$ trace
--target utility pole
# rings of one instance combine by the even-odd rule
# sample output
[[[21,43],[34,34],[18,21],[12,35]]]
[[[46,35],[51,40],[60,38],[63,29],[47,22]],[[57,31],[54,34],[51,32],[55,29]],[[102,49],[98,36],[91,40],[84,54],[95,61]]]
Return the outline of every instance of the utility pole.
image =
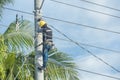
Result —
[[[18,14],[16,14],[16,31],[20,30],[19,29],[19,25],[18,18]]]
[[[44,69],[40,70],[38,68],[43,65],[43,54],[42,56],[43,52],[43,44],[42,46],[43,40],[43,35],[41,29],[38,24],[37,22],[39,21],[37,20],[42,18],[40,12],[40,8],[42,4],[42,1],[44,0],[34,0],[34,9],[35,9],[34,13],[35,27],[35,80],[44,80],[44,70],[42,70]]]

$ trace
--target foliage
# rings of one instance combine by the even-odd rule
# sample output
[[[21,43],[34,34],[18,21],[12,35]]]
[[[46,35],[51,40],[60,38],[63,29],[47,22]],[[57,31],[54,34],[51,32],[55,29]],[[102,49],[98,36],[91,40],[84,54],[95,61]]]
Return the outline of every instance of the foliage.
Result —
[[[28,21],[25,20],[20,22],[18,30],[16,28],[15,22],[11,23],[10,25],[3,35],[0,36],[0,80],[15,80],[13,79],[20,80],[34,80],[35,76],[34,77],[35,70],[34,61],[35,55],[34,51],[28,54],[29,55],[24,55],[26,54],[24,53],[30,49],[33,49],[33,31],[34,31],[32,26],[31,25],[29,21]],[[74,63],[72,58],[68,55],[62,52],[60,52],[56,49],[49,51],[49,56],[48,63],[47,67],[45,71],[45,79],[48,80],[79,80],[78,77],[78,73],[76,69],[75,63]]]
[[[33,80],[33,76],[32,78],[30,74],[28,74],[30,75],[26,74],[30,72],[27,68],[28,65],[27,64],[26,66],[27,62],[24,63],[24,66],[22,66],[23,64],[23,62],[26,58],[26,56],[22,54],[24,54],[26,50],[30,48],[30,50],[33,46],[33,37],[31,32],[33,31],[31,25],[29,21],[25,20],[20,22],[21,24],[19,26],[19,30],[16,30],[16,27],[15,22],[11,23],[10,25],[3,35],[0,35],[0,80],[14,80],[14,78],[18,79],[19,80]],[[23,70],[24,68],[24,71],[21,71]],[[22,70],[21,69],[22,67]]]
[[[47,73],[46,74],[48,78],[48,80],[79,80],[78,77],[78,73],[76,69],[77,66],[76,65],[73,61],[73,59],[68,55],[66,53],[60,52],[56,49],[53,50],[48,54],[52,56],[49,56],[49,60],[48,64]],[[53,54],[55,55],[52,55]]]
[[[54,49],[49,52],[49,57],[47,67],[45,71],[45,80],[79,80],[78,75],[78,71],[77,73],[76,67],[77,67],[73,61],[73,59],[68,55],[62,52],[60,52],[56,49]],[[33,63],[34,64],[33,60],[34,60],[35,53],[33,52],[29,55],[28,60],[30,64]],[[34,75],[34,70],[30,73],[33,73]]]
[[[26,20],[19,22],[22,24],[19,24],[19,30],[16,30],[16,27],[15,22],[11,23],[10,25],[3,35],[5,44],[6,44],[9,50],[10,52],[10,50],[15,51],[13,50],[20,51],[25,51],[25,49],[28,49],[33,47],[33,28],[30,22]]]
[[[0,0],[0,17],[2,12],[2,11],[5,5],[9,3],[13,3],[13,0]]]
[[[26,61],[25,63],[23,62],[27,60],[25,60],[26,56],[20,54],[18,55],[14,53],[8,53],[6,57],[3,58],[5,59],[2,59],[0,67],[0,80],[15,80],[13,79],[18,80],[34,80],[32,75],[34,74],[31,75],[29,69],[27,67],[28,65]],[[24,63],[24,66],[23,64]]]

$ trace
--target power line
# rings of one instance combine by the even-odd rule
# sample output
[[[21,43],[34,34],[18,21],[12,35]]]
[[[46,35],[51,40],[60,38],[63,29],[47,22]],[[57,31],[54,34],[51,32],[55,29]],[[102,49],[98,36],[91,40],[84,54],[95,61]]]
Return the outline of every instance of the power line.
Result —
[[[75,44],[79,47],[86,51],[87,52],[91,55],[99,60],[111,68],[117,72],[120,72],[120,71],[108,63],[106,62],[102,59],[94,54],[93,53],[82,46],[77,42],[68,37],[68,36],[60,31],[54,27],[55,26],[50,25],[52,28],[61,34],[69,40]]]
[[[101,28],[98,28],[96,27],[83,24],[73,22],[69,21],[67,21],[59,19],[46,16],[42,16],[45,18],[53,20],[62,22],[70,24],[78,25],[79,26],[86,27],[94,29],[103,31],[108,32],[115,33],[116,34],[120,34],[120,32],[109,30]],[[5,7],[3,8],[5,9],[18,12],[24,13],[30,15],[34,15],[34,14],[29,12],[18,10]]]
[[[107,75],[94,72],[82,69],[77,69],[77,70],[85,72],[92,74],[98,75],[110,78],[118,80],[120,80],[120,78],[115,77]]]
[[[75,68],[77,70],[85,72],[92,74],[93,74],[106,77],[118,80],[120,80],[120,78],[112,76],[99,73],[86,70],[85,69]],[[59,65],[64,67],[66,66],[61,65],[63,64],[58,63]],[[49,56],[49,57],[55,54],[56,54],[58,53],[54,53],[50,55]],[[71,69],[70,67],[69,69]]]
[[[88,70],[78,68],[74,68],[77,70],[88,73],[96,75],[102,76],[114,79],[119,80],[120,80],[120,78],[112,76],[99,73],[90,71]],[[60,63],[57,64],[64,67],[66,66],[64,66]],[[53,55],[55,54],[57,53],[53,53]],[[66,67],[69,69],[72,69],[70,68]],[[51,60],[53,61],[52,58]],[[51,56],[51,55],[50,54],[50,56]]]
[[[40,9],[42,9],[43,5],[45,0],[43,0],[41,4]]]
[[[74,7],[85,10],[93,12],[102,14],[110,16],[117,18],[120,18],[120,16],[118,16],[106,13],[94,10],[82,7],[70,4],[58,1],[54,0],[49,0],[51,1],[62,4]]]
[[[77,70],[82,71],[88,73],[97,75],[106,77],[118,80],[120,80],[120,78],[112,76],[99,73],[86,70],[85,69],[75,68]],[[66,66],[64,66],[60,63],[57,64],[64,67]],[[53,55],[57,53],[53,53],[52,55]],[[71,69],[70,67],[69,69]],[[50,56],[51,56],[51,55],[50,54]],[[68,68],[68,67],[67,66],[67,68]]]
[[[88,44],[80,42],[76,42],[79,43],[81,45],[92,47],[104,50],[116,53],[120,53],[120,51],[118,51],[106,48],[100,47],[93,45]],[[64,41],[70,42],[74,43],[72,41],[61,38],[57,37],[53,37],[53,38]]]
[[[45,18],[52,19],[53,20],[62,22],[72,24],[84,27],[90,28],[103,31],[108,32],[115,33],[116,34],[120,34],[120,32],[109,30],[101,28],[99,28],[92,26],[87,25],[78,23],[67,21],[55,18],[43,16]]]
[[[120,9],[118,9],[111,7],[101,4],[100,4],[86,0],[79,0],[85,2],[99,6],[103,7],[117,11],[120,11]]]
[[[0,23],[0,27],[8,27],[8,26],[1,24]]]
[[[12,11],[23,13],[31,15],[35,15],[32,13],[28,12],[15,9],[4,7],[2,8]]]

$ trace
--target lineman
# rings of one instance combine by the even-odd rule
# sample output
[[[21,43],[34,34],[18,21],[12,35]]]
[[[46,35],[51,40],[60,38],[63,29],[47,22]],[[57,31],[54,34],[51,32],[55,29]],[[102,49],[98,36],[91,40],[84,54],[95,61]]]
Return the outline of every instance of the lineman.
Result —
[[[39,67],[40,71],[41,69],[45,69],[47,65],[48,59],[48,53],[52,47],[53,46],[52,35],[52,30],[48,27],[46,22],[42,20],[41,21],[39,18],[38,23],[41,28],[43,32],[43,66]]]

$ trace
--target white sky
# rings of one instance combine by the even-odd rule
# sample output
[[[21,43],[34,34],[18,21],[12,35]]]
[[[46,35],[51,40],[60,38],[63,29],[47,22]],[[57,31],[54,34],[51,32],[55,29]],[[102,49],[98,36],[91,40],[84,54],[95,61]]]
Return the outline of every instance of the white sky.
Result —
[[[103,14],[95,13],[80,9],[64,5],[53,2],[49,0],[45,0],[44,7],[43,5],[42,11],[42,15],[52,17],[64,20],[71,21],[88,25],[95,26],[97,27],[120,32],[120,24],[119,19],[104,15]],[[106,48],[108,48],[116,50],[120,50],[120,35],[102,31],[97,30],[83,27],[81,26],[73,25],[61,22],[55,21],[49,19],[45,19],[48,23],[52,25],[67,35],[71,38],[76,41],[90,44]],[[109,67],[107,66],[103,63],[93,57],[83,50],[79,48],[79,47],[72,43],[62,41],[55,39],[54,38],[54,42],[56,46],[59,50],[67,53],[76,58],[75,59],[75,60],[79,67],[80,68],[88,70],[95,72],[98,72],[102,74],[106,74],[118,77],[120,76],[120,73],[118,73],[113,70]],[[103,59],[107,62],[112,65],[116,68],[120,70],[120,63],[119,61],[120,57],[120,53],[114,53],[103,50],[97,49],[95,48],[85,47],[95,54]],[[119,16],[120,12],[112,10],[94,5],[83,2],[79,0],[57,0],[59,1],[68,3],[79,6],[95,10]],[[0,24],[8,25],[13,21],[15,20],[15,15],[18,14],[19,14],[19,16],[23,15],[25,19],[27,19],[33,22],[34,18],[33,16],[17,12],[10,11],[8,10],[4,10],[3,13],[3,17],[1,21],[0,20]],[[34,5],[34,0],[15,0],[14,3],[14,5],[8,5],[7,7],[20,10],[29,12],[33,12],[34,8],[33,3]],[[115,80],[113,79],[108,78],[81,72],[80,72],[80,80]],[[119,6],[120,1],[118,0],[88,0],[90,1],[105,5],[120,9],[120,4]],[[55,36],[63,38],[65,38],[59,34],[55,31],[53,31],[54,35]],[[1,28],[0,31],[2,33],[6,30],[5,26],[4,28]]]

